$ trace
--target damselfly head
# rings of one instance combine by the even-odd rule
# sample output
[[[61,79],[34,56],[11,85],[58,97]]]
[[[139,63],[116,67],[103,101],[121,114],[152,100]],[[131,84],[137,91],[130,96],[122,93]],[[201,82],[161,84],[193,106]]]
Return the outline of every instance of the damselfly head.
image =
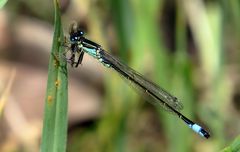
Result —
[[[84,32],[80,30],[78,30],[75,32],[70,33],[70,40],[71,42],[75,42],[80,41],[84,34]]]
[[[69,27],[69,37],[71,42],[74,43],[78,41],[80,41],[84,34],[85,33],[81,30],[80,29],[80,28],[76,22],[73,22]]]

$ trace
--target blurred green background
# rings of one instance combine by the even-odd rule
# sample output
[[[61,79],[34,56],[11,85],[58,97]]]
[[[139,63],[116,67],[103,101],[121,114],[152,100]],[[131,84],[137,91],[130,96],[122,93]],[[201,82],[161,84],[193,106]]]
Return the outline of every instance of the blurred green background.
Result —
[[[100,44],[119,59],[158,84],[179,98],[184,105],[183,114],[205,127],[211,133],[211,138],[207,140],[199,136],[189,129],[181,120],[158,107],[152,106],[136,93],[132,87],[114,71],[106,68],[86,54],[82,64],[78,69],[69,69],[69,123],[67,151],[72,152],[86,151],[93,152],[209,152],[220,151],[229,145],[240,134],[240,77],[239,73],[240,55],[240,0],[232,0],[121,0],[61,0],[62,20],[65,32],[67,35],[69,24],[76,20],[86,33],[86,37]],[[42,119],[47,78],[48,59],[51,47],[53,30],[53,2],[46,0],[16,0],[8,2],[0,11],[0,98],[0,151],[38,151],[42,124]],[[10,78],[16,75],[9,90]],[[239,145],[240,141],[236,140],[234,146]]]

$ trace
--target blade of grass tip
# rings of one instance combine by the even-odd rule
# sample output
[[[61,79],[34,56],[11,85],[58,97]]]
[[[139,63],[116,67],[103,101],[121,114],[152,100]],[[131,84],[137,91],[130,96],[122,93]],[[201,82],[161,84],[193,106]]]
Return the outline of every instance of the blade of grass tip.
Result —
[[[0,9],[4,7],[4,6],[7,2],[9,0],[0,0]]]
[[[66,62],[61,60],[60,57],[64,50],[61,46],[61,41],[63,41],[63,34],[62,30],[61,19],[58,0],[54,0],[54,7],[55,7],[54,11],[55,15],[54,28],[55,29],[53,39],[53,43],[50,57],[48,75],[47,90],[45,100],[45,107],[43,125],[42,136],[41,147],[41,151],[46,152],[66,152],[67,130],[67,117],[68,101],[67,103],[68,95],[68,89],[67,84],[68,86],[67,75],[67,66]]]
[[[240,151],[240,136],[238,136],[232,143],[231,145],[223,149],[221,152],[236,152]]]
[[[6,86],[6,87],[3,92],[1,97],[0,98],[0,116],[1,116],[3,109],[9,96],[10,91],[16,74],[16,69],[14,69],[16,68],[12,69],[10,76],[10,78]]]

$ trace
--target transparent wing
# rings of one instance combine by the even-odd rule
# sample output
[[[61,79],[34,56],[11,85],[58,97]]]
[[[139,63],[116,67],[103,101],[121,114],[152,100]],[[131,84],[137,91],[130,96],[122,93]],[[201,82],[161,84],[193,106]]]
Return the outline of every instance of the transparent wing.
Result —
[[[147,95],[149,99],[148,101],[155,105],[159,105],[164,109],[175,113],[175,111],[179,111],[183,109],[183,105],[182,104],[177,98],[166,91],[159,86],[152,82],[146,79],[140,74],[131,68],[126,65],[122,63],[117,59],[105,51],[101,49],[100,54],[103,61],[102,62],[109,65],[124,77],[132,82],[131,84],[135,85],[135,86]]]

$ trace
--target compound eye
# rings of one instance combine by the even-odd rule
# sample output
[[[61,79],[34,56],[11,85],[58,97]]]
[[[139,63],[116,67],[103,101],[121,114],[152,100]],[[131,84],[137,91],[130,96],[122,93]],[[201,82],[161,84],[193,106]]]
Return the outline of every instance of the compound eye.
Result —
[[[76,34],[72,34],[70,37],[70,41],[75,42],[79,40],[80,38],[78,33],[74,33]]]
[[[82,31],[78,31],[79,35],[82,36],[84,35],[84,32]]]
[[[71,36],[70,39],[71,42],[77,41],[74,39],[77,37]]]

